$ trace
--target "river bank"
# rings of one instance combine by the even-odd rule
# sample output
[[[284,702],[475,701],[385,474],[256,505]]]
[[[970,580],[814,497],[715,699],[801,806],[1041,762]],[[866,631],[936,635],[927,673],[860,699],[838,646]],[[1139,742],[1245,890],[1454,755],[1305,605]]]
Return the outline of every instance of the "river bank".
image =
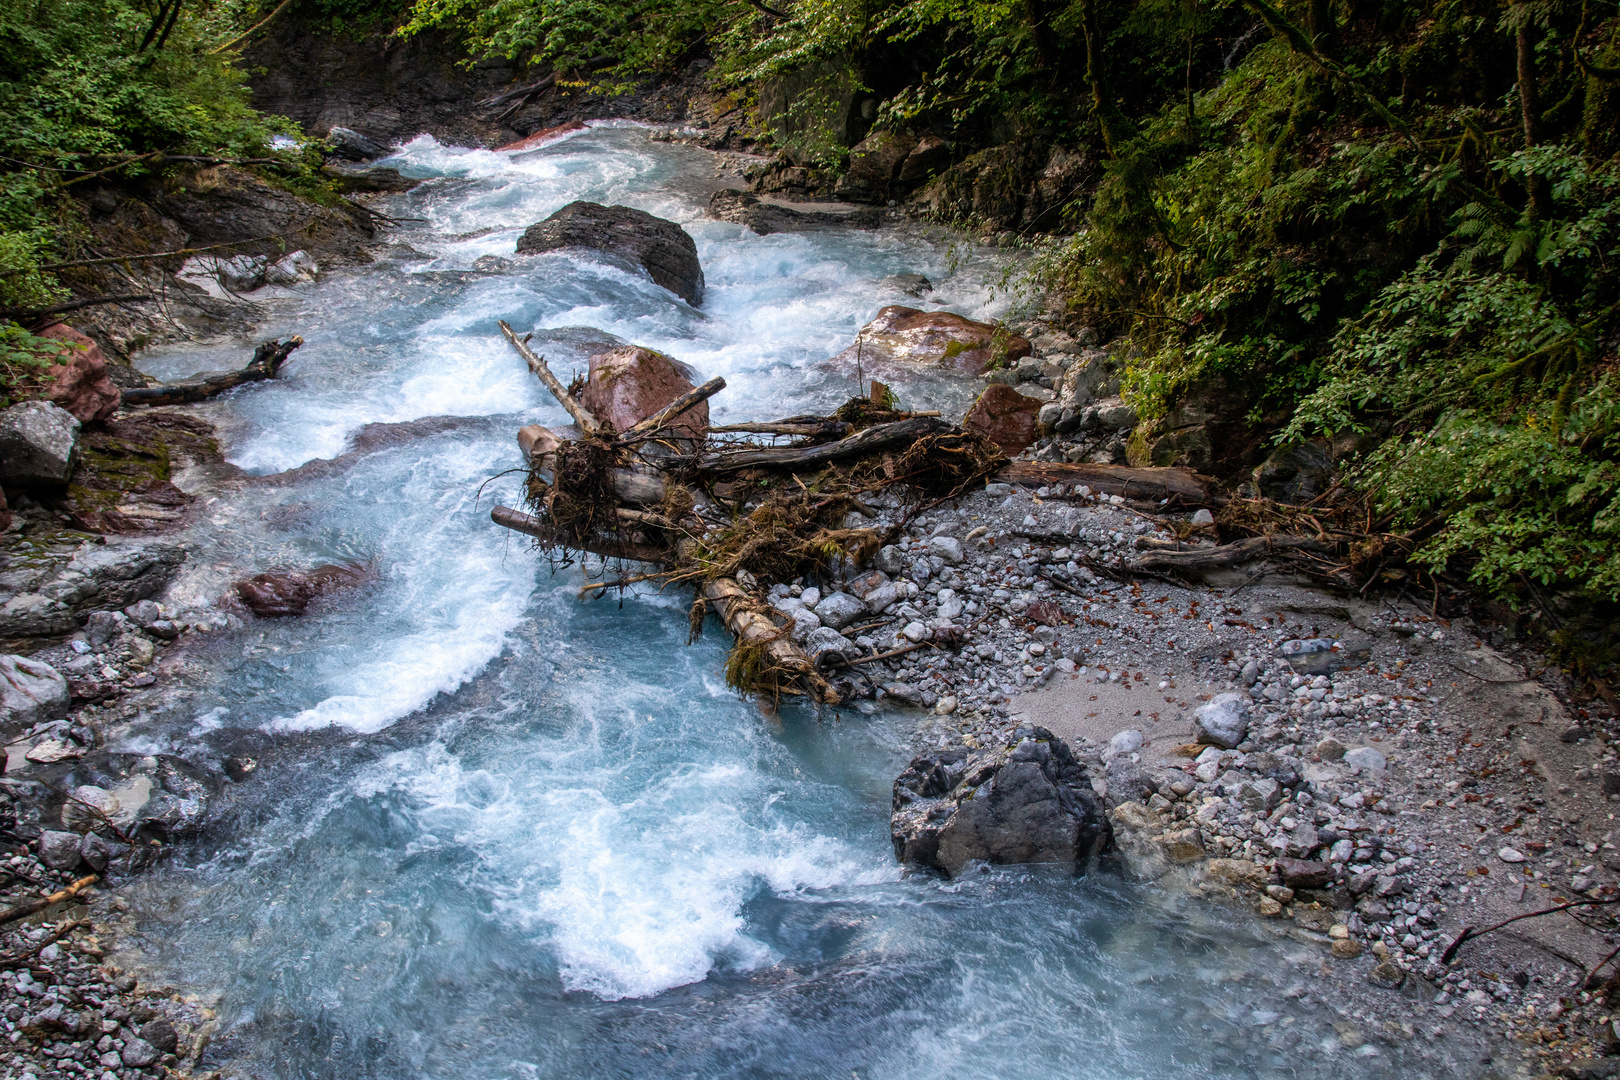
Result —
[[[863,779],[832,813],[812,819],[811,850],[836,846],[827,836],[866,838],[871,822],[829,826],[840,815],[875,819],[880,834],[884,789],[910,749],[937,748],[943,743],[968,747],[1009,739],[1021,723],[1037,722],[1064,737],[1093,763],[1093,774],[1115,804],[1140,802],[1142,811],[1116,812],[1116,829],[1144,830],[1144,840],[1164,848],[1155,836],[1194,827],[1206,855],[1268,866],[1277,856],[1299,857],[1352,840],[1341,864],[1343,886],[1295,889],[1286,879],[1260,881],[1245,867],[1221,866],[1231,881],[1211,875],[1215,867],[1207,859],[1189,859],[1187,865],[1205,865],[1205,874],[1164,882],[1163,893],[1175,898],[1187,887],[1219,901],[1263,909],[1272,922],[1257,924],[1262,941],[1271,932],[1263,928],[1288,926],[1288,941],[1302,948],[1293,969],[1322,981],[1287,1000],[1343,1011],[1337,1021],[1318,1013],[1308,1039],[1294,1031],[1265,1031],[1280,1020],[1243,1020],[1266,1037],[1299,1036],[1298,1046],[1332,1039],[1339,1053],[1406,1054],[1413,1039],[1440,1054],[1462,1055],[1477,1044],[1478,1029],[1462,1026],[1479,1020],[1481,1003],[1468,995],[1488,992],[1502,1006],[1486,1005],[1482,1020],[1504,1031],[1498,1013],[1511,1007],[1516,1017],[1549,1021],[1549,1034],[1535,1034],[1550,1050],[1565,1055],[1584,1050],[1596,1009],[1583,1009],[1564,969],[1530,953],[1494,953],[1493,938],[1467,948],[1482,951],[1442,978],[1433,961],[1434,943],[1447,940],[1466,912],[1518,909],[1542,891],[1567,895],[1576,883],[1567,870],[1587,876],[1586,889],[1600,887],[1614,875],[1553,860],[1554,854],[1587,854],[1596,861],[1608,839],[1584,825],[1573,834],[1563,827],[1543,826],[1530,839],[1550,845],[1544,852],[1523,852],[1534,869],[1512,869],[1489,851],[1476,861],[1470,849],[1459,846],[1459,811],[1499,798],[1504,811],[1520,803],[1537,807],[1534,821],[1581,815],[1583,824],[1599,815],[1591,796],[1602,787],[1592,767],[1602,764],[1594,723],[1572,742],[1558,741],[1573,724],[1562,704],[1540,692],[1531,695],[1519,669],[1510,669],[1472,632],[1489,633],[1488,628],[1438,624],[1422,606],[1396,601],[1393,608],[1325,597],[1306,588],[1261,580],[1195,590],[1148,580],[1133,585],[1079,572],[1088,563],[1109,566],[1139,538],[1170,539],[1150,520],[1114,502],[1100,502],[1084,492],[1047,490],[1044,494],[998,486],[918,519],[908,545],[883,556],[886,578],[918,587],[908,614],[902,608],[885,625],[868,631],[874,646],[880,633],[902,632],[913,623],[971,619],[978,625],[966,648],[955,654],[919,650],[893,665],[889,678],[877,680],[884,696],[881,718],[898,717],[896,729],[911,745],[882,748],[880,725],[873,723],[872,744],[856,744],[890,769],[886,777]],[[632,590],[629,614],[616,612],[610,602],[581,606],[571,599],[578,582],[571,575],[540,589],[539,566],[512,549],[496,550],[494,560],[453,567],[425,600],[421,592],[400,603],[387,593],[398,572],[386,570],[351,599],[336,597],[324,612],[318,605],[307,633],[281,621],[259,620],[219,602],[233,577],[295,551],[305,561],[339,555],[388,567],[418,565],[425,556],[443,557],[448,550],[398,547],[400,531],[424,527],[418,519],[385,519],[385,529],[366,533],[354,522],[329,517],[339,498],[383,501],[405,491],[409,500],[442,500],[445,491],[475,483],[516,462],[511,436],[517,419],[506,402],[525,394],[523,413],[554,413],[522,370],[497,368],[506,357],[498,341],[489,348],[433,336],[427,343],[430,360],[474,348],[463,370],[501,371],[501,375],[476,389],[481,396],[471,403],[485,411],[453,422],[420,425],[387,438],[362,439],[354,412],[332,421],[342,383],[356,379],[353,367],[338,366],[332,358],[351,348],[379,322],[375,310],[366,310],[348,327],[334,327],[326,354],[312,341],[310,354],[327,358],[298,371],[290,387],[268,387],[258,393],[258,404],[208,406],[200,411],[217,419],[228,456],[243,470],[257,470],[267,476],[240,476],[222,484],[189,483],[182,468],[177,481],[196,501],[202,533],[216,533],[213,544],[195,533],[188,567],[142,598],[161,605],[113,620],[104,637],[92,627],[83,634],[83,652],[70,643],[44,654],[65,667],[87,657],[86,673],[107,683],[118,683],[125,694],[106,704],[85,704],[68,719],[69,741],[75,727],[93,731],[91,746],[124,746],[131,753],[172,750],[187,742],[217,775],[219,791],[236,785],[266,785],[261,768],[278,757],[306,757],[297,767],[306,772],[319,769],[310,750],[339,759],[342,746],[377,732],[377,746],[354,754],[382,770],[390,754],[439,756],[431,769],[400,774],[412,797],[393,810],[378,811],[363,830],[365,837],[396,828],[412,834],[398,846],[416,846],[402,861],[410,862],[443,848],[439,833],[479,832],[469,822],[515,801],[555,828],[574,829],[578,807],[542,811],[501,786],[513,781],[491,760],[451,767],[446,760],[459,745],[453,733],[441,745],[428,729],[447,719],[475,729],[479,718],[492,714],[517,720],[525,715],[512,701],[560,703],[589,718],[583,733],[574,722],[547,718],[542,732],[559,727],[586,746],[608,716],[590,711],[588,696],[570,697],[567,678],[583,678],[596,692],[615,693],[614,647],[628,638],[648,654],[628,678],[651,687],[668,677],[661,669],[673,667],[681,681],[671,701],[638,687],[639,701],[661,714],[668,708],[691,710],[693,701],[735,722],[737,732],[760,727],[760,717],[714,684],[715,652],[681,652],[669,628],[685,622],[656,592]],[[315,638],[352,633],[352,623],[369,604],[382,606],[418,623],[443,603],[446,590],[467,590],[480,574],[499,573],[473,618],[494,623],[492,649],[471,659],[455,659],[403,697],[361,708],[348,700],[370,692],[360,683],[336,687],[331,670],[301,665],[322,646]],[[593,954],[593,935],[609,940],[618,931],[609,921],[582,926],[559,964],[575,981],[565,983],[569,991],[596,990],[605,1000],[701,985],[712,969],[718,985],[744,972],[757,986],[774,970],[760,952],[750,969],[748,935],[738,935],[734,911],[769,900],[744,900],[750,887],[733,883],[728,870],[724,886],[703,894],[703,904],[684,912],[725,943],[688,954],[675,947],[678,929],[651,924],[653,945],[682,953],[678,977],[650,971],[646,957],[608,962]],[[202,916],[210,893],[239,891],[236,906],[249,902],[245,878],[259,878],[252,860],[276,857],[268,843],[244,854],[231,849],[254,838],[252,820],[275,814],[275,796],[260,786],[224,829],[180,847],[186,867],[166,870],[153,883],[136,886],[141,898],[134,913],[103,921],[120,943],[145,939],[159,954],[154,967],[178,962],[173,956],[161,956],[165,903]],[[436,287],[465,290],[483,323],[503,299],[491,292],[518,274],[507,257],[494,251],[511,238],[461,226],[425,251],[396,253],[410,273],[434,275]],[[640,291],[640,283],[624,284],[622,270],[565,265],[558,268],[563,282],[586,273],[629,293],[628,331],[671,340],[665,348],[700,355],[705,366],[733,365],[725,369],[733,377],[741,355],[754,349],[760,327],[756,323],[737,334],[746,341],[707,339]],[[1167,752],[1190,741],[1189,715],[1203,694],[1247,692],[1270,704],[1256,708],[1248,748],[1195,763]],[[848,852],[805,868],[796,850],[773,851],[772,865],[753,864],[743,876],[762,875],[781,899],[810,889],[878,889],[893,886],[865,853],[858,859]],[[873,283],[887,280],[902,262],[914,269],[921,258],[944,262],[936,253],[882,252],[883,238],[855,255],[872,261],[850,276],[851,281],[826,268],[843,251],[805,250],[802,239],[780,238],[768,259],[796,259],[786,277],[821,274],[828,290],[867,293],[859,305],[870,307]],[[1277,650],[1284,641],[1327,636],[1339,641],[1362,635],[1370,639],[1366,661],[1350,672],[1321,675],[1327,686],[1290,686],[1299,673],[1283,665]],[[747,398],[750,411],[844,396],[840,385],[810,384],[785,395],[780,384],[805,357],[779,355],[760,369],[743,365],[739,384],[753,391]],[[445,390],[458,389],[442,380],[412,385],[430,373],[390,368],[400,337],[377,349],[378,365],[362,370],[411,397],[406,408],[442,409]],[[785,745],[790,750],[820,739],[837,742],[840,728],[855,729],[880,702],[863,701],[842,718],[823,718],[829,735],[806,735],[803,728],[817,721],[790,716]],[[1501,747],[1543,764],[1548,773],[1527,772],[1514,789],[1498,790],[1501,772],[1482,778],[1493,764],[1477,757]],[[532,681],[501,685],[502,678],[535,662],[525,651],[565,656],[570,643],[591,655],[584,662],[555,659],[558,669]],[[786,782],[790,801],[807,798],[785,778],[809,768],[816,755],[783,754],[781,746],[757,750],[779,766],[764,789]],[[388,930],[372,929],[374,941],[406,941],[413,904],[390,898],[396,910],[369,914],[366,925],[388,924]],[[528,866],[505,836],[483,835],[473,847],[477,861],[490,851],[548,882],[549,870]],[[446,512],[458,516],[453,544],[474,544],[474,525],[487,529],[474,499],[455,503]],[[412,640],[405,652],[426,657],[458,637],[466,641],[474,627],[454,621],[442,625],[437,640]],[[542,919],[585,918],[564,913],[563,897],[574,903],[600,901],[602,886],[569,894],[546,892]],[[429,458],[409,456],[475,441],[477,451],[448,474]],[[839,323],[802,348],[828,357],[846,344],[852,327]],[[594,340],[568,327],[552,328],[551,348],[582,356]],[[637,903],[621,909],[609,904],[613,921],[651,918],[633,908],[670,903],[670,893],[637,896]],[[1369,984],[1375,947],[1381,944],[1401,976],[1383,972],[1385,982],[1399,983],[1395,990]],[[965,394],[961,386],[901,388],[960,409]],[[393,819],[423,817],[431,808],[454,804],[456,822],[417,828]],[[761,304],[759,294],[727,303],[724,292],[710,309],[716,322]],[[981,283],[971,278],[951,285],[948,272],[922,266],[943,285],[946,299],[970,296]],[[429,295],[410,291],[408,277],[384,267],[376,290],[397,289],[406,301]],[[1511,732],[1493,730],[1489,739],[1480,726],[1478,716],[1512,717],[1518,708],[1527,719]],[[1142,745],[1102,760],[1114,737],[1124,730],[1143,730]],[[1335,927],[1344,927],[1343,940],[1361,942],[1366,952],[1359,957],[1332,960]],[[467,154],[469,169],[440,186],[473,188],[479,171],[493,163]],[[722,289],[739,287],[766,259],[718,274]],[[575,836],[573,841],[603,858],[631,838],[617,834],[591,849],[592,836]],[[355,789],[388,805],[397,788],[375,778]],[[733,792],[723,774],[710,779],[726,799],[744,800],[763,794],[749,785]],[[508,622],[499,594],[519,590],[534,590],[538,612],[526,593]],[[365,874],[332,885],[352,904],[370,904],[355,890]],[[183,366],[203,358],[171,353],[154,371],[182,373]],[[425,793],[426,777],[448,771],[456,776],[448,791]],[[1033,604],[1056,603],[1050,624],[1027,622]],[[316,788],[299,791],[302,806],[322,806],[332,796]],[[723,255],[735,232],[705,234],[705,243]],[[700,736],[684,727],[658,737],[671,746]],[[405,667],[370,669],[369,678],[417,676]],[[601,306],[602,294],[570,299],[568,311]],[[79,559],[97,548],[121,550],[125,545],[92,543],[63,554]],[[777,835],[771,829],[739,833],[741,847]],[[699,761],[707,752],[739,771],[743,766],[703,741]],[[698,206],[707,204],[700,183],[683,177],[681,193],[689,186]],[[297,416],[316,395],[329,416]],[[598,777],[570,776],[571,783],[604,790],[608,785]],[[1247,916],[1238,917],[1221,931],[1241,939]],[[777,331],[781,341],[806,331],[802,320]],[[237,1008],[237,1030],[251,1032],[257,1021]],[[251,749],[274,741],[297,748],[267,754]],[[639,796],[600,796],[620,808],[639,802]],[[860,874],[841,874],[837,859],[855,859]],[[649,637],[633,638],[635,619],[655,627]],[[239,1034],[235,1049],[245,1055],[254,1051],[248,1035]],[[1385,763],[1377,770],[1360,747],[1374,748]],[[877,920],[870,912],[850,917],[850,927]],[[1076,592],[1055,585],[1039,571],[1061,576]],[[1422,806],[1456,782],[1441,806]],[[278,834],[295,851],[299,830]],[[1102,910],[1118,912],[1105,898],[1087,895]],[[1285,785],[1271,774],[1290,770],[1298,777]],[[322,852],[336,858],[343,847],[333,839]],[[298,476],[277,479],[274,472],[298,466]],[[611,880],[612,891],[630,888],[627,877]],[[615,769],[629,760],[629,751],[620,745]],[[695,752],[685,745],[676,759],[688,763]],[[997,879],[997,888],[1017,888],[1017,879]],[[1307,826],[1318,831],[1314,845],[1300,832]],[[498,888],[491,892],[497,908],[508,896]],[[212,1057],[202,1068],[218,1067],[231,1059]],[[1046,896],[1049,885],[1030,886],[1029,893]],[[398,637],[384,643],[390,652],[401,652]],[[465,317],[458,313],[433,313],[434,320]],[[257,948],[259,938],[241,940],[241,949]],[[804,830],[803,820],[772,827]],[[734,928],[710,930],[709,917]],[[297,735],[304,728],[322,727],[320,735]],[[1261,888],[1240,893],[1236,886],[1251,882]],[[1326,738],[1352,753],[1338,756]],[[1523,897],[1509,898],[1515,885],[1524,885]],[[310,457],[324,459],[325,467],[308,467]],[[782,940],[770,946],[786,953],[791,947]],[[178,644],[167,644],[166,632],[176,631]],[[452,159],[460,152],[427,148]],[[1450,988],[1441,1002],[1437,979]],[[354,294],[343,294],[337,303],[355,303]],[[529,312],[531,320],[545,323],[547,315]],[[356,663],[353,653],[337,661],[350,666]],[[227,721],[217,710],[238,709]],[[1526,700],[1497,700],[1511,692]],[[543,756],[563,753],[547,744]],[[1526,975],[1522,990],[1512,976]],[[313,982],[332,973],[311,973]],[[1571,952],[1562,939],[1553,946]]]

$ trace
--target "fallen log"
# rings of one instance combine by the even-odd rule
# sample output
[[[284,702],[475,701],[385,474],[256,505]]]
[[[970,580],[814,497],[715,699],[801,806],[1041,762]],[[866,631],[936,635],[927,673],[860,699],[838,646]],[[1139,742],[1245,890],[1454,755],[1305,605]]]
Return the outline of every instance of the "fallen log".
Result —
[[[851,425],[843,421],[812,417],[788,419],[774,422],[746,423],[709,427],[709,433],[751,433],[801,437],[838,439],[850,435]]]
[[[567,536],[564,532],[540,519],[508,507],[497,506],[492,509],[491,520],[497,525],[532,536],[547,544],[580,549],[603,557],[653,563],[663,565],[666,553],[662,548],[625,539],[598,536],[578,539]]]
[[[120,398],[124,406],[148,406],[190,403],[206,400],[241,385],[275,378],[290,354],[304,343],[301,337],[295,336],[284,341],[272,341],[261,344],[255,351],[253,359],[243,368],[236,371],[211,374],[192,381],[152,387],[125,389]]]
[[[754,602],[742,586],[729,577],[703,582],[701,594],[742,646],[756,646],[762,649],[774,668],[784,671],[801,682],[816,702],[835,706],[841,700],[829,683],[816,670],[813,660],[792,641],[772,619],[755,609]]]
[[[997,480],[1031,488],[1061,484],[1070,486],[1085,485],[1095,493],[1158,502],[1168,499],[1181,505],[1192,506],[1210,505],[1212,498],[1208,480],[1189,469],[1172,467],[1139,467],[1103,464],[1013,461],[1004,466],[996,476]]]
[[[1236,566],[1281,551],[1296,549],[1326,551],[1329,545],[1311,538],[1279,535],[1252,537],[1216,547],[1178,551],[1153,551],[1145,553],[1128,565],[1132,571],[1166,571],[1180,573],[1199,573]]]
[[[696,464],[699,471],[722,474],[755,467],[794,468],[818,466],[832,461],[861,456],[913,442],[922,437],[951,429],[951,425],[932,417],[913,417],[905,420],[873,426],[836,442],[808,447],[765,448],[735,451],[724,451],[699,455]]]
[[[595,416],[571,396],[545,363],[544,358],[534,353],[523,340],[519,338],[505,320],[500,320],[498,324],[503,334],[535,374],[573,418],[583,434],[589,437],[600,432],[601,425]]]

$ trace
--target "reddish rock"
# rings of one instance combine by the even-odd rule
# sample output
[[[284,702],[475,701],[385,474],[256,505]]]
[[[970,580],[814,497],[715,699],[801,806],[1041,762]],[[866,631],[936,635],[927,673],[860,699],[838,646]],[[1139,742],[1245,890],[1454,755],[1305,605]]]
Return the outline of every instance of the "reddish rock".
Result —
[[[327,564],[308,570],[279,570],[260,574],[236,584],[237,594],[244,604],[261,618],[303,615],[311,603],[322,596],[359,585],[366,577],[365,569],[359,567]]]
[[[600,420],[611,424],[616,431],[624,431],[696,387],[691,369],[667,356],[641,347],[628,346],[590,357],[588,379],[579,401]],[[708,404],[704,402],[686,411],[671,425],[674,432],[689,437],[700,437],[709,420]]]
[[[534,149],[544,145],[553,139],[563,134],[584,129],[586,125],[581,121],[575,120],[564,124],[537,131],[521,139],[497,148],[498,151],[520,151]]]
[[[1276,868],[1285,886],[1295,889],[1322,889],[1332,882],[1334,874],[1333,868],[1330,864],[1309,860],[1284,858],[1277,860]]]
[[[1037,414],[1043,402],[1024,396],[1004,384],[994,383],[987,387],[970,409],[963,421],[962,428],[980,435],[994,443],[1008,456],[1016,455],[1034,442],[1038,435]]]
[[[65,324],[56,323],[38,332],[39,336],[64,342],[63,354],[68,364],[53,366],[49,377],[51,382],[41,395],[72,414],[82,423],[104,420],[115,413],[121,400],[120,390],[107,375],[107,362],[98,345],[90,338]]]
[[[1011,362],[1029,354],[1033,348],[1027,339],[1012,334],[997,342],[997,326],[945,311],[926,312],[898,305],[883,308],[875,319],[860,330],[856,343],[834,358],[834,362],[853,368],[858,360],[866,371],[887,362],[904,365],[948,365],[966,374],[980,375],[997,361]]]

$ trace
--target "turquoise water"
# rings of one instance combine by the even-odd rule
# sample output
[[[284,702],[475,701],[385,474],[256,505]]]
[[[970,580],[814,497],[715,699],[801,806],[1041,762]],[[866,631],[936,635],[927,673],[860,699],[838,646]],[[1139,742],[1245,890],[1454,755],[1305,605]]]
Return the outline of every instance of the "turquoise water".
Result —
[[[713,177],[710,157],[607,124],[523,156],[461,150],[420,138],[390,163],[433,181],[386,204],[406,224],[374,267],[340,270],[275,308],[266,333],[306,336],[283,379],[238,391],[220,411],[228,458],[259,478],[207,507],[182,597],[203,605],[245,571],[340,560],[368,567],[368,583],[300,619],[253,623],[216,636],[200,656],[191,698],[142,728],[141,746],[205,757],[252,752],[261,767],[223,801],[212,835],[130,889],[139,935],[162,979],[223,992],[211,1063],[271,1077],[1204,1077],[1470,1074],[1444,1041],[1381,1039],[1349,1050],[1330,1024],[1354,1010],[1320,974],[1320,950],[1274,938],[1256,921],[1096,876],[1004,870],[947,882],[897,869],[887,835],[890,781],[904,765],[905,716],[766,714],[722,686],[723,631],[687,647],[686,596],[648,590],[581,604],[578,566],[558,572],[486,518],[492,502],[516,500],[516,427],[566,421],[494,330],[498,318],[530,331],[556,367],[569,371],[608,335],[666,351],[731,385],[714,403],[716,420],[771,417],[827,407],[851,395],[847,379],[822,367],[883,304],[905,301],[884,278],[921,271],[955,311],[992,316],[999,263],[922,229],[761,237],[699,216]],[[630,204],[684,222],[697,239],[710,291],[695,311],[620,264],[566,252],[520,261],[509,254],[521,229],[575,198]],[[238,349],[189,348],[153,356],[142,365],[163,377],[230,365]],[[898,387],[909,404],[960,410],[971,387],[919,376]],[[336,467],[276,473],[340,455],[367,424],[394,424]]]

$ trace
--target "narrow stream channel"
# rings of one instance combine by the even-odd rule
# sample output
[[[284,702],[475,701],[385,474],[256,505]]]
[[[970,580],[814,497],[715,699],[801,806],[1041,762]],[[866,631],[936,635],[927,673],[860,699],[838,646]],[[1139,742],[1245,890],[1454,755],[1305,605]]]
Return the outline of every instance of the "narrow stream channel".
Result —
[[[254,482],[206,507],[185,589],[199,603],[245,571],[342,560],[369,567],[369,584],[302,619],[252,623],[217,639],[191,696],[147,724],[138,747],[163,750],[246,730],[277,746],[208,845],[182,852],[129,890],[140,942],[168,982],[223,993],[211,1063],[273,1078],[856,1077],[1426,1077],[1478,1075],[1479,1053],[1438,1039],[1341,1039],[1346,1012],[1316,948],[1279,939],[1256,921],[1097,875],[1076,879],[1016,868],[947,881],[899,872],[887,836],[890,781],[904,765],[903,716],[785,712],[778,727],[721,683],[722,630],[688,648],[685,596],[644,591],[581,605],[579,568],[559,572],[486,519],[491,502],[516,500],[518,461],[513,432],[524,422],[567,423],[494,328],[505,317],[565,372],[615,338],[661,349],[730,384],[713,403],[716,418],[763,418],[828,408],[854,392],[847,376],[821,368],[884,303],[914,303],[888,277],[921,272],[937,285],[927,302],[986,317],[1003,263],[922,227],[761,236],[700,216],[715,179],[713,157],[611,123],[515,156],[415,141],[389,163],[431,182],[386,204],[405,223],[374,266],[339,271],[276,304],[264,334],[306,337],[282,379],[241,390],[215,411],[230,461],[262,477],[342,455],[366,425],[379,424],[341,463]],[[521,229],[576,198],[631,205],[683,222],[697,241],[709,287],[704,307],[694,310],[626,267],[578,253],[512,256]],[[171,349],[142,361],[159,378],[233,365],[236,349]],[[897,386],[907,406],[961,411],[974,387],[920,376]]]

